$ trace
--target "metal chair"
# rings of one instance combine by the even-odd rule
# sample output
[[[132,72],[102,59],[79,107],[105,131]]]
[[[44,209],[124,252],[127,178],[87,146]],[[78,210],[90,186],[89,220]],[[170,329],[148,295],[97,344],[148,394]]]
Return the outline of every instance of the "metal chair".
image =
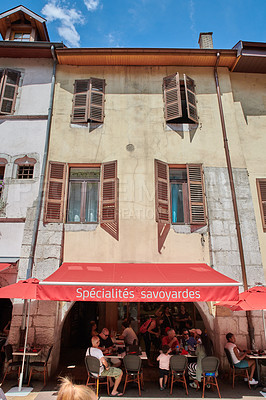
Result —
[[[209,356],[202,359],[201,363],[202,367],[203,381],[203,389],[202,398],[204,398],[205,388],[205,386],[209,384],[213,387],[214,385],[217,389],[217,393],[218,391],[219,398],[221,398],[220,392],[218,384],[217,379],[219,364],[220,362],[218,358],[213,356]]]
[[[188,362],[187,358],[183,355],[173,355],[170,359],[170,377],[171,383],[170,394],[172,394],[173,390],[173,383],[176,382],[182,382],[185,388],[187,396],[188,395],[188,391],[186,379],[185,375],[187,367]]]
[[[29,387],[32,375],[37,374],[43,373],[44,377],[44,386],[46,383],[46,376],[48,375],[48,371],[47,366],[48,362],[53,346],[51,346],[48,351],[45,361],[40,361],[30,362],[29,365],[30,369],[29,376],[28,385]],[[41,370],[40,369],[43,369],[43,371]],[[40,368],[39,369],[35,369],[38,368]]]
[[[125,377],[125,381],[124,385],[123,393],[124,395],[126,387],[129,382],[135,382],[138,384],[139,396],[141,396],[141,388],[143,388],[143,373],[141,367],[142,362],[141,358],[137,355],[126,355],[123,359],[126,374]]]
[[[100,360],[96,357],[88,355],[89,356],[85,356],[85,364],[88,375],[87,381],[86,382],[86,386],[95,386],[96,392],[97,397],[98,397],[99,389],[99,384],[106,384],[107,386],[107,391],[108,395],[110,395],[109,386],[109,381],[107,376],[101,377],[100,374],[100,369],[101,365]],[[90,382],[91,377],[94,381],[90,383]]]
[[[5,353],[7,364],[6,370],[3,378],[2,383],[3,384],[5,379],[7,375],[14,373],[14,368],[18,369],[18,381],[19,379],[21,368],[22,362],[20,361],[13,361],[13,349],[11,344],[6,344],[8,345],[4,346]]]
[[[231,371],[233,372],[232,385],[232,386],[234,389],[235,377],[239,377],[238,376],[247,378],[249,389],[251,389],[249,382],[250,378],[249,377],[249,367],[235,368],[235,366],[232,360],[232,358],[229,350],[225,348],[224,349],[225,353],[230,366],[230,372],[229,379],[231,376]]]

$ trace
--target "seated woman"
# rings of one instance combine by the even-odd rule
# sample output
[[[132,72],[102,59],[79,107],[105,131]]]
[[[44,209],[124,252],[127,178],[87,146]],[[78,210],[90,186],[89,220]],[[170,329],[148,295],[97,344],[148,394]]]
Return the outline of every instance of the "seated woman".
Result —
[[[199,335],[197,340],[198,344],[197,345],[195,354],[197,357],[197,363],[190,363],[188,366],[188,374],[190,379],[194,381],[189,384],[192,388],[193,388],[197,389],[202,378],[202,367],[201,363],[202,359],[206,357],[207,356],[212,356],[211,343],[207,335]]]
[[[235,368],[246,368],[250,367],[249,384],[252,385],[258,384],[258,380],[257,382],[253,377],[255,370],[255,360],[246,360],[247,351],[242,350],[235,344],[236,340],[234,334],[229,332],[226,336],[227,342],[226,346],[225,344],[225,349],[227,349],[230,353]]]

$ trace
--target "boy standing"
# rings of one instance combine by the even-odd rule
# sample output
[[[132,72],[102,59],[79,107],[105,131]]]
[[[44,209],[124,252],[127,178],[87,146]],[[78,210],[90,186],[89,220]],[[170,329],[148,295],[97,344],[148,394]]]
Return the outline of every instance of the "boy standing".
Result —
[[[157,361],[159,361],[159,370],[160,374],[159,381],[160,389],[161,391],[165,389],[167,384],[167,381],[169,373],[170,360],[171,356],[169,354],[171,350],[168,345],[163,345],[162,348],[162,353],[157,357]]]

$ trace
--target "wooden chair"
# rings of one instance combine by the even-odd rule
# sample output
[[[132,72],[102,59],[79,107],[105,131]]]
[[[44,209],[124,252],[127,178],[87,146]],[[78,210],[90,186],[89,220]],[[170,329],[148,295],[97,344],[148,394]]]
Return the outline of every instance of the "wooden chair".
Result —
[[[235,366],[232,360],[232,358],[229,350],[225,348],[224,349],[225,353],[230,366],[230,374],[229,379],[231,376],[231,371],[233,376],[232,381],[232,386],[234,389],[235,378],[239,376],[242,377],[247,378],[249,389],[251,389],[249,382],[250,378],[249,377],[249,367],[237,368],[235,368]]]
[[[17,369],[18,381],[19,379],[21,368],[22,362],[20,361],[13,361],[13,349],[11,344],[6,344],[8,345],[4,346],[5,353],[7,365],[5,373],[3,378],[2,383],[3,384],[5,379],[7,375],[14,373],[14,369]]]
[[[176,382],[182,382],[185,388],[187,396],[188,394],[188,390],[187,386],[186,377],[185,376],[188,362],[187,358],[183,355],[173,355],[170,359],[170,377],[171,383],[170,394],[172,394],[173,390],[173,383]]]
[[[143,388],[143,373],[141,369],[142,360],[141,359],[138,355],[126,355],[123,359],[126,374],[123,392],[124,395],[126,387],[129,382],[135,382],[138,384],[139,396],[141,396],[141,388]]]
[[[85,365],[87,370],[88,376],[86,383],[86,386],[94,386],[96,390],[96,394],[98,398],[99,388],[99,384],[103,384],[107,385],[107,391],[108,395],[110,395],[109,386],[109,381],[107,376],[101,377],[100,374],[100,365],[101,367],[100,361],[97,357],[91,356],[89,355],[85,357]],[[90,383],[90,379],[94,380]]]
[[[51,346],[48,351],[45,361],[38,361],[30,362],[29,364],[30,370],[29,374],[28,387],[30,384],[30,380],[31,382],[32,375],[37,374],[43,373],[44,379],[44,386],[46,383],[46,378],[48,374],[48,371],[47,366],[48,362],[53,346]]]
[[[219,398],[221,398],[220,392],[217,379],[219,364],[220,362],[218,358],[213,356],[209,356],[202,359],[201,364],[202,364],[203,384],[203,389],[202,398],[204,398],[205,388],[205,386],[209,384],[213,387],[215,386],[217,389],[217,393],[218,391]]]

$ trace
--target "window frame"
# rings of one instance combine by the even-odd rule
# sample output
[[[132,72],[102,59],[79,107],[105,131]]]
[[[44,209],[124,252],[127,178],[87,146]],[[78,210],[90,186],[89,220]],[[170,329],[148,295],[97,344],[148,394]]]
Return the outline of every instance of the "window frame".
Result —
[[[262,226],[263,232],[266,232],[266,182],[266,178],[257,178],[256,181],[258,197],[260,213],[261,214]],[[265,192],[262,193],[261,186],[261,185],[265,186],[264,188]],[[264,198],[265,196],[265,200]]]
[[[69,165],[68,178],[67,204],[66,211],[66,224],[100,224],[100,200],[101,192],[100,194],[101,184],[101,164],[96,164],[94,165],[88,165],[76,166],[78,165],[73,166]],[[91,181],[98,182],[98,188],[97,211],[97,221],[85,221],[86,196],[87,190],[83,190],[84,186],[86,189],[86,183]],[[77,182],[81,183],[81,190],[80,213],[80,221],[68,221],[70,199],[71,183],[73,182]],[[86,180],[76,179],[70,178],[70,169],[75,169],[82,168],[87,169],[92,168],[99,168],[99,181],[90,179]]]
[[[21,72],[19,71],[8,68],[2,68],[4,69],[0,69],[0,115],[11,115],[15,113],[15,106],[18,93],[19,84],[21,76]],[[11,86],[14,87],[14,94],[13,99],[8,98],[4,97],[5,91],[7,86]],[[9,72],[17,74],[16,83],[17,84],[11,84],[7,82],[7,77]],[[11,102],[12,101],[11,111],[10,112],[2,111],[3,102],[5,99]]]
[[[15,166],[16,164],[15,179],[26,181],[30,181],[28,180],[34,179],[35,175],[35,165],[37,162],[35,158],[31,158],[26,155],[25,156],[21,158],[17,158],[14,162]],[[25,178],[19,177],[19,168],[22,167],[33,167],[32,177],[28,178]]]
[[[189,197],[188,193],[189,193],[188,185],[188,181],[186,178],[186,182],[184,179],[179,181],[177,179],[175,182],[182,185],[183,202],[183,206],[184,222],[173,222],[173,218],[172,213],[173,215],[172,206],[172,200],[171,181],[171,176],[170,178],[171,173],[171,169],[180,169],[185,170],[187,175],[187,170],[185,165],[168,165],[169,169],[169,176],[170,196],[170,201],[171,221],[171,225],[190,225],[189,203]]]

